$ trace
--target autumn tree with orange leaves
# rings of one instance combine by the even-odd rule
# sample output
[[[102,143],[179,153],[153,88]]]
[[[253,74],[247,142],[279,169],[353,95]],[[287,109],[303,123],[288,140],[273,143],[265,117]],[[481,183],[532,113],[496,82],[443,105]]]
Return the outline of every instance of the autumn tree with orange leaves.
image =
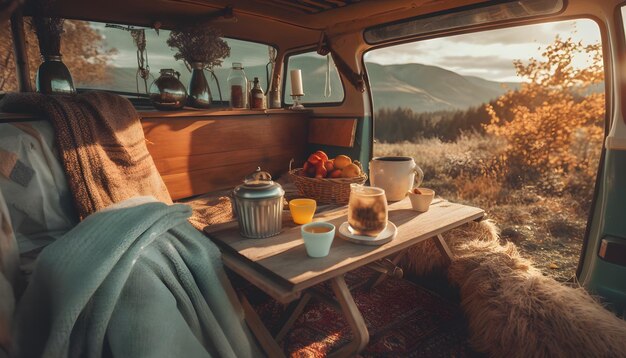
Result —
[[[61,43],[61,52],[64,61],[71,73],[75,83],[106,83],[109,79],[108,66],[116,50],[102,50],[104,38],[99,32],[91,27],[88,22],[82,21],[66,20],[64,24],[64,30]],[[0,92],[17,91],[17,84],[15,66],[9,22],[0,24]],[[31,83],[34,83],[36,71],[41,61],[37,39],[30,23],[26,20],[25,29]]]
[[[552,44],[548,45],[542,53],[542,59],[531,58],[526,64],[517,59],[514,63],[517,74],[526,79],[519,89],[507,93],[498,99],[495,105],[487,105],[491,120],[485,127],[486,132],[505,138],[508,143],[504,158],[507,178],[511,184],[522,185],[529,180],[554,182],[553,178],[560,178],[561,185],[566,184],[562,179],[574,175],[588,182],[584,186],[592,186],[600,150],[602,146],[605,105],[604,93],[592,92],[592,86],[599,86],[604,79],[601,48],[599,43],[587,45],[574,41],[570,38],[563,40],[557,36]],[[583,58],[587,62],[586,66],[575,66],[576,59]]]

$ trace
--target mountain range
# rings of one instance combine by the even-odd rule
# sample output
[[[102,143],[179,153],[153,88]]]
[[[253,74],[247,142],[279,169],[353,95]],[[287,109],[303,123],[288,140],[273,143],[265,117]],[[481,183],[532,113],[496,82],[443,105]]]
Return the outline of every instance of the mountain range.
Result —
[[[373,90],[374,109],[387,108],[407,107],[416,112],[428,112],[446,110],[464,109],[482,104],[498,97],[510,89],[518,88],[519,83],[509,83],[495,82],[472,76],[465,76],[439,67],[414,63],[397,65],[382,65],[374,63],[366,63],[367,70]],[[296,56],[290,62],[290,68],[301,68],[305,92],[304,103],[327,102],[342,102],[343,91],[338,75],[331,66],[331,96],[324,97],[325,76],[327,65],[326,59],[306,56]],[[123,91],[136,92],[136,68],[127,68],[113,67],[110,71],[110,81],[103,87]],[[252,66],[244,69],[248,78],[258,77],[264,89],[266,87],[266,72],[264,66]],[[225,101],[229,94],[226,90],[229,67],[215,70]],[[173,68],[181,73],[181,81],[187,86],[191,74],[178,62],[173,62]],[[220,99],[216,84],[213,79],[210,83],[214,99]],[[160,74],[154,68],[150,74],[155,78]],[[144,82],[140,79],[139,88],[143,92]],[[286,91],[290,93],[290,85],[288,80]]]
[[[506,82],[496,82],[473,76],[465,76],[440,67],[420,64],[382,65],[368,62],[367,68],[370,81],[373,90],[374,108],[386,107],[390,108],[405,107],[411,108],[415,112],[429,112],[441,110],[448,110],[465,109],[485,103],[497,98],[509,90],[517,88],[520,83]]]

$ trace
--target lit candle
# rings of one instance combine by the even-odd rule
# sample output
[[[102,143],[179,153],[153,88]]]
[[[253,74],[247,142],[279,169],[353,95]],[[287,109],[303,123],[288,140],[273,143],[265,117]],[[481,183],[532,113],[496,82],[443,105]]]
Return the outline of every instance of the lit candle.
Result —
[[[304,95],[304,93],[302,83],[302,79],[301,70],[299,69],[295,69],[290,71],[291,83],[291,94],[296,96],[300,96]]]

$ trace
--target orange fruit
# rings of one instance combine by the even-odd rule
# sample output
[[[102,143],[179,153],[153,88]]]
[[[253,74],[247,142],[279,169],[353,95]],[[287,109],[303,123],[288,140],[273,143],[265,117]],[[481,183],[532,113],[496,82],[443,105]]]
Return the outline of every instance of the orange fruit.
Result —
[[[352,164],[352,162],[351,158],[345,155],[338,155],[334,160],[334,167],[338,169],[342,169],[349,165],[350,164]]]
[[[342,177],[345,178],[351,178],[360,176],[361,172],[361,170],[356,164],[350,163],[350,164],[343,168],[342,171]]]

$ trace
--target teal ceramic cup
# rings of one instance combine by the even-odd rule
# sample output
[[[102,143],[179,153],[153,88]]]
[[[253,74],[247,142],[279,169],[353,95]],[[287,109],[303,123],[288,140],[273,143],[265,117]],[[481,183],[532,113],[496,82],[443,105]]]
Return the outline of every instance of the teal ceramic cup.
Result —
[[[335,235],[335,225],[325,222],[313,222],[303,225],[301,228],[301,232],[304,242],[307,254],[311,257],[317,258],[318,257],[324,257],[328,255]]]

